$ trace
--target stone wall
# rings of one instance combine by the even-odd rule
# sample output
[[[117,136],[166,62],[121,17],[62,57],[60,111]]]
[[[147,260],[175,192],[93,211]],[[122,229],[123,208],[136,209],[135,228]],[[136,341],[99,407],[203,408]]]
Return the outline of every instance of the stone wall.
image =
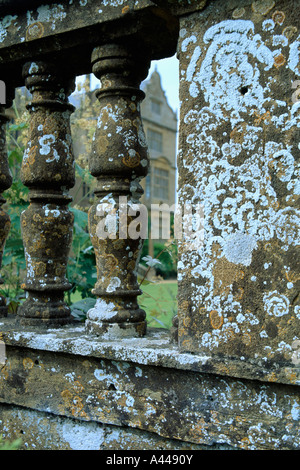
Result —
[[[257,364],[277,364],[278,368],[286,366],[293,372],[298,363],[296,351],[299,347],[300,320],[299,305],[299,103],[294,97],[297,84],[299,51],[298,18],[290,2],[269,0],[249,2],[213,1],[201,14],[195,13],[181,19],[179,45],[181,89],[181,126],[179,159],[179,199],[182,206],[188,203],[201,205],[203,212],[203,222],[197,234],[199,244],[189,247],[183,242],[179,264],[180,274],[180,313],[179,342],[183,350],[236,358],[241,361],[252,361]]]
[[[297,197],[299,193],[299,168],[297,77],[299,72],[298,1],[223,1],[199,2],[195,0],[165,1],[103,1],[103,14],[96,16],[94,0],[84,0],[76,7],[75,2],[59,5],[54,16],[53,7],[10,18],[2,32],[0,67],[7,61],[6,74],[17,72],[16,83],[22,80],[20,60],[42,54],[45,61],[53,54],[53,37],[55,33],[59,59],[66,56],[66,63],[74,63],[76,46],[89,52],[96,45],[93,55],[96,73],[104,79],[104,92],[122,102],[111,123],[116,127],[118,118],[131,109],[121,97],[125,90],[137,91],[139,61],[133,60],[138,45],[140,62],[174,54],[177,40],[180,65],[180,93],[179,204],[200,208],[204,227],[198,225],[197,213],[194,218],[195,239],[180,241],[179,278],[178,343],[174,324],[172,336],[166,331],[149,329],[143,337],[119,334],[104,335],[79,323],[47,326],[48,318],[36,312],[36,322],[20,324],[13,315],[1,318],[0,397],[0,431],[7,440],[21,437],[23,449],[176,450],[294,450],[300,448],[299,299],[297,252]],[[99,299],[122,300],[126,315],[130,310],[130,301],[105,289],[105,268],[97,282]],[[103,155],[94,153],[93,160],[110,176],[102,193],[117,179]],[[111,154],[124,143],[122,132],[116,132],[110,143]],[[132,173],[114,186],[116,197],[134,178]],[[84,73],[90,72],[90,58],[86,53],[79,68]],[[124,244],[113,252],[124,262]],[[43,81],[43,92],[47,91],[45,73],[38,78]],[[102,316],[109,320],[111,311],[103,309]],[[118,161],[118,175],[125,171]],[[77,44],[69,46],[77,33]],[[32,87],[38,82],[33,73]],[[105,138],[105,125],[99,127]],[[101,183],[101,171],[95,174]],[[129,289],[126,295],[137,295]],[[16,30],[22,33],[16,40]],[[43,38],[30,36],[40,33]]]

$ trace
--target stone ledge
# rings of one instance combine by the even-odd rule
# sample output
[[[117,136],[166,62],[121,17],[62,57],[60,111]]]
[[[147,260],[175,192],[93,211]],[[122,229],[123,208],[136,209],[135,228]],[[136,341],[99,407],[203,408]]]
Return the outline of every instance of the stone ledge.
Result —
[[[121,427],[125,430],[134,429],[142,433],[149,432],[162,439],[207,446],[230,446],[236,449],[262,450],[273,449],[299,449],[300,442],[299,427],[300,414],[299,399],[299,387],[223,376],[206,372],[194,355],[194,365],[190,357],[189,368],[198,368],[204,371],[182,370],[188,366],[180,363],[179,358],[191,356],[179,353],[175,346],[170,346],[164,333],[154,332],[139,343],[122,340],[118,345],[111,342],[102,343],[94,338],[87,342],[83,328],[72,326],[60,332],[54,331],[42,333],[31,331],[4,333],[3,339],[11,343],[6,347],[7,359],[0,369],[0,420],[1,408],[5,407],[8,413],[18,407],[38,413],[43,413],[57,422],[70,418],[74,419],[75,429],[83,428],[82,422],[96,423]],[[30,433],[30,419],[23,424]],[[10,432],[14,429],[13,419],[10,421]],[[65,336],[73,330],[71,339]],[[142,349],[145,355],[137,354]]]
[[[87,334],[84,325],[76,323],[56,329],[41,330],[16,326],[15,317],[11,316],[7,318],[2,318],[0,322],[0,332],[2,340],[6,345],[21,347],[44,351],[64,353],[75,355],[121,361],[125,361],[143,365],[160,366],[174,369],[199,372],[229,377],[279,383],[300,386],[300,366],[287,363],[282,363],[267,361],[256,361],[252,360],[247,362],[234,358],[210,356],[181,352],[177,345],[171,342],[169,331],[161,329],[149,329],[146,336],[142,338],[127,338],[112,340],[104,340],[94,335]]]
[[[199,445],[182,441],[163,438],[154,433],[113,425],[107,425],[99,423],[83,421],[71,418],[67,418],[25,408],[0,404],[0,422],[4,439],[11,442],[17,439],[21,439],[20,450],[132,450],[169,450],[173,451],[192,450],[235,450],[231,447],[225,445],[215,446]]]

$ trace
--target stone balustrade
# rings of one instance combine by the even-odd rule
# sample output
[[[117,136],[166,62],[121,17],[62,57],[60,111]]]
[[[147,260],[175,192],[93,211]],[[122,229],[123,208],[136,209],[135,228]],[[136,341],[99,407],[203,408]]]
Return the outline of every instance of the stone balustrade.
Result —
[[[299,1],[277,0],[210,0],[65,0],[58,3],[31,0],[26,2],[6,0],[0,4],[0,78],[6,85],[7,100],[0,109],[0,263],[10,227],[9,217],[2,209],[5,191],[12,183],[6,154],[5,129],[8,120],[5,110],[11,106],[15,87],[26,86],[31,95],[28,141],[22,164],[22,180],[29,190],[29,205],[21,220],[27,267],[24,283],[26,298],[15,316],[8,316],[4,298],[0,297],[0,420],[9,438],[23,436],[29,448],[47,448],[144,449],[152,445],[169,449],[299,449],[300,394],[299,225],[299,70],[300,44]],[[203,225],[189,241],[184,234],[179,241],[178,284],[178,314],[174,319],[171,334],[146,328],[145,313],[139,306],[136,269],[143,240],[125,238],[118,223],[115,238],[98,236],[103,205],[110,203],[118,221],[131,222],[130,208],[141,197],[141,180],[147,175],[149,161],[139,108],[143,96],[140,86],[152,60],[173,56],[177,50],[180,67],[180,119],[178,161],[178,201],[180,206],[202,207]],[[97,92],[99,112],[88,168],[96,181],[95,200],[89,211],[89,230],[96,260],[97,278],[93,291],[97,299],[84,324],[73,324],[63,295],[70,288],[66,273],[73,228],[69,191],[74,183],[74,173],[70,119],[73,108],[68,101],[76,76],[93,72],[102,85]],[[33,421],[52,431],[52,438],[34,426]],[[198,212],[190,219],[192,228],[197,225]]]
[[[15,57],[3,62],[1,71],[5,65],[4,81],[26,86],[31,95],[28,142],[24,155],[21,174],[22,181],[29,189],[29,208],[22,214],[21,223],[26,262],[26,276],[22,287],[26,293],[26,301],[20,305],[17,314],[17,322],[24,326],[57,327],[72,322],[70,311],[64,300],[64,294],[71,286],[66,277],[68,257],[72,242],[73,216],[68,207],[71,200],[69,193],[75,182],[75,171],[70,124],[70,116],[74,109],[68,99],[74,89],[75,77],[83,72],[96,74],[102,85],[97,94],[99,101],[99,117],[89,164],[91,173],[97,179],[96,200],[89,213],[89,227],[96,258],[98,278],[93,292],[97,297],[96,307],[89,312],[86,329],[99,335],[144,335],[146,331],[145,312],[138,306],[137,297],[141,292],[137,283],[137,265],[142,247],[142,239],[103,239],[96,233],[100,218],[98,207],[106,198],[112,198],[117,208],[121,196],[126,196],[129,205],[137,202],[143,191],[139,181],[146,176],[149,164],[146,140],[140,114],[140,102],[145,95],[140,89],[140,82],[147,77],[151,57],[162,57],[171,50],[175,51],[177,22],[157,8],[129,7],[125,5],[121,11],[122,21],[107,33],[108,22],[121,13],[110,1],[102,10],[91,2],[79,2],[79,9],[68,2],[64,5],[39,5],[34,13],[29,11],[30,20],[25,24],[25,12],[20,3],[15,5],[16,15],[6,15],[3,20],[6,26],[1,47],[5,57],[15,47]],[[7,119],[3,110],[1,114],[1,177],[1,192],[11,185],[5,152],[5,126]],[[145,35],[151,24],[154,19],[165,44],[152,45],[150,38],[155,32]],[[4,247],[9,228],[8,215],[1,211],[1,254]],[[81,44],[71,43],[76,29],[80,27],[79,11],[85,14],[85,26],[81,34]],[[140,22],[127,28],[130,15],[141,8]],[[54,29],[58,35],[59,46],[52,43]],[[5,299],[1,299],[3,316],[5,313]],[[72,18],[75,23],[71,28],[66,18]],[[2,7],[6,13],[9,2]],[[31,5],[36,8],[38,2]]]

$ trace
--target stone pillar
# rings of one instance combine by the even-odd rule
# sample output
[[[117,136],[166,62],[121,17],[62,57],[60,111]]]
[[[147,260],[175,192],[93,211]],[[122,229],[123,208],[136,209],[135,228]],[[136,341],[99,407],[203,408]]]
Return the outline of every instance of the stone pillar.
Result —
[[[300,27],[299,2],[278,1],[269,0],[248,2],[237,0],[210,2],[204,12],[191,14],[181,18],[179,43],[181,116],[179,162],[179,203],[182,208],[190,202],[194,208],[200,205],[203,211],[204,238],[196,233],[194,243],[187,245],[183,239],[179,251],[179,343],[182,350],[201,353],[226,360],[230,357],[248,364],[280,364],[292,369],[299,361],[297,354],[300,348],[299,263],[299,171],[300,104],[296,89],[300,84],[299,77]]]
[[[68,101],[69,94],[74,88],[74,80],[65,75],[61,68],[44,62],[32,62],[25,65],[23,71],[26,86],[32,94],[32,101],[28,108],[30,112],[30,126],[29,137],[23,160],[21,176],[23,183],[31,189],[29,195],[30,205],[22,215],[21,222],[27,269],[26,278],[23,286],[27,295],[26,301],[18,309],[19,322],[24,325],[55,326],[62,325],[70,321],[70,310],[64,301],[64,294],[71,286],[66,278],[66,270],[72,238],[73,216],[67,207],[71,199],[66,190],[74,185],[75,176],[70,127],[70,117],[73,107]]]
[[[130,224],[134,222],[134,204],[137,204],[143,191],[139,182],[148,172],[148,151],[140,114],[139,104],[145,95],[139,88],[140,83],[147,75],[149,64],[147,58],[137,55],[136,49],[114,44],[94,48],[92,56],[93,72],[101,81],[101,88],[96,92],[101,108],[93,143],[93,147],[89,165],[91,174],[97,178],[96,201],[89,211],[89,229],[95,252],[98,276],[93,293],[98,297],[95,307],[88,312],[86,326],[88,331],[105,337],[124,336],[143,336],[146,330],[145,313],[138,305],[137,296],[141,293],[137,281],[137,267],[143,240],[140,236],[130,235]],[[107,236],[100,231],[106,223]],[[105,213],[106,206],[111,214]],[[112,222],[109,228],[109,216]]]
[[[12,185],[12,177],[9,169],[7,156],[6,139],[6,126],[8,119],[5,113],[5,109],[2,105],[0,108],[0,268],[1,268],[4,249],[6,240],[10,230],[10,219],[7,213],[1,207],[6,201],[1,194]],[[0,317],[3,317],[7,316],[7,312],[6,301],[4,296],[0,296]],[[0,275],[0,285],[5,283]]]

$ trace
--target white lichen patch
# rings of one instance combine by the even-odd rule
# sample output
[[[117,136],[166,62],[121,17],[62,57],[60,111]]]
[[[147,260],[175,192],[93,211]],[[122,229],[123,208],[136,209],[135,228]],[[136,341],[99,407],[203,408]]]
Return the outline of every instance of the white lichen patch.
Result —
[[[291,100],[293,89],[285,97],[277,90],[278,73],[284,70],[288,76],[287,87],[291,86],[299,73],[300,46],[299,37],[294,40],[277,30],[272,37],[275,21],[263,17],[262,33],[257,33],[255,23],[246,19],[225,20],[213,25],[203,32],[202,37],[192,29],[188,32],[187,21],[180,33],[180,44],[182,61],[181,80],[182,96],[184,97],[181,121],[184,130],[180,144],[179,155],[183,183],[179,184],[178,200],[182,207],[189,203],[193,208],[200,203],[203,210],[203,227],[204,241],[188,246],[184,238],[179,243],[178,279],[191,284],[190,315],[208,330],[195,332],[200,350],[212,352],[237,338],[248,346],[252,344],[254,332],[262,340],[270,339],[262,321],[263,317],[286,320],[291,313],[291,297],[295,284],[286,278],[287,266],[281,274],[283,282],[280,288],[276,284],[279,274],[272,274],[275,268],[274,262],[299,245],[300,212],[297,203],[300,170],[298,141],[295,136],[300,126],[300,102]],[[264,286],[260,298],[251,312],[251,298],[245,311],[245,284],[257,285],[258,281]],[[286,357],[290,348],[278,344],[276,350]],[[257,257],[263,248],[265,252],[262,263],[257,263]],[[254,259],[257,273],[251,270]]]
[[[90,309],[87,314],[88,319],[94,321],[105,321],[113,319],[113,317],[117,316],[117,311],[114,303],[109,301],[105,301],[104,299],[98,298],[95,304],[94,308]]]
[[[0,42],[3,42],[4,40],[7,36],[8,32],[7,30],[13,23],[17,18],[17,16],[16,15],[12,16],[13,15],[7,15],[1,20],[0,21]]]
[[[112,277],[110,280],[109,284],[106,289],[107,292],[114,292],[117,288],[121,286],[121,280],[117,277]]]
[[[38,22],[43,23],[51,23],[51,30],[55,30],[58,22],[62,22],[66,17],[67,13],[64,6],[60,4],[54,4],[53,6],[47,5],[43,5],[37,8],[36,12],[27,11],[27,26],[30,27],[34,23]]]

